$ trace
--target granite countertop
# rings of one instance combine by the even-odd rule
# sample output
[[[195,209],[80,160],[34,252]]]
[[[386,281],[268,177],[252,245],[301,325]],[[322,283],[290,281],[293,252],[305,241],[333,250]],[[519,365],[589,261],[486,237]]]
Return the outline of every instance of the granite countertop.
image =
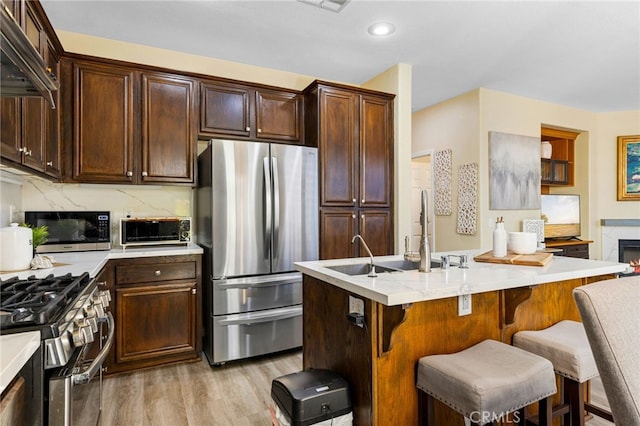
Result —
[[[544,266],[527,266],[474,262],[473,257],[487,250],[458,251],[433,253],[432,260],[439,260],[441,255],[454,254],[467,254],[469,269],[461,269],[454,265],[448,270],[433,267],[431,273],[421,273],[416,270],[388,273],[379,273],[377,278],[370,278],[365,275],[351,276],[329,269],[328,266],[364,263],[369,263],[369,258],[345,259],[299,262],[295,263],[296,269],[303,273],[331,284],[355,294],[390,306],[439,299],[467,294],[471,294],[540,284],[571,279],[624,272],[628,265],[622,263],[610,262],[555,256]],[[374,262],[403,260],[403,255],[374,257]]]
[[[184,255],[195,254],[203,254],[202,248],[196,244],[192,243],[185,246],[161,246],[121,249],[123,248],[101,251],[91,251],[43,254],[52,256],[55,261],[54,268],[8,272],[4,272],[0,273],[0,280],[5,280],[9,278],[17,276],[22,279],[30,276],[45,277],[50,274],[59,275],[63,275],[69,273],[73,275],[79,275],[88,271],[91,277],[95,277],[110,259],[136,258],[143,257]]]

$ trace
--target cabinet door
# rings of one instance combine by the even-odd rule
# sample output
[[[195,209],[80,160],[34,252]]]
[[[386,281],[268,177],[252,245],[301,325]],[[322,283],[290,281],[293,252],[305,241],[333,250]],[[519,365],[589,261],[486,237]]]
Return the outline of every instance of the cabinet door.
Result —
[[[359,207],[390,207],[390,202],[392,179],[392,149],[393,145],[392,126],[392,114],[391,101],[385,98],[368,95],[363,95],[361,100],[360,117],[359,175]]]
[[[2,157],[20,164],[22,158],[22,142],[21,131],[22,121],[21,108],[22,100],[19,98],[2,98],[0,102],[0,152]]]
[[[295,93],[258,90],[256,93],[256,138],[301,143],[302,101],[302,97]]]
[[[202,83],[200,93],[200,133],[209,134],[237,136],[249,137],[251,129],[250,126],[249,105],[250,101],[250,89],[239,86],[209,83]]]
[[[116,362],[139,361],[166,356],[195,353],[197,346],[196,341],[197,301],[196,290],[197,286],[195,282],[141,286],[116,289],[117,308],[116,323]]]
[[[391,219],[391,213],[386,210],[360,210],[359,225],[359,232],[367,243],[374,256],[388,255],[393,253]],[[367,256],[366,250],[361,248],[358,255],[359,257]]]
[[[356,256],[357,250],[356,244],[351,244],[351,240],[356,233],[357,221],[354,209],[327,209],[323,208],[320,212],[320,259],[348,258]]]
[[[23,164],[34,170],[43,172],[45,169],[45,142],[48,137],[48,122],[47,118],[50,105],[42,98],[23,98],[23,130],[22,135],[23,155]]]
[[[324,206],[353,206],[357,203],[356,186],[357,175],[356,171],[357,145],[359,130],[357,110],[358,96],[352,92],[343,90],[320,88],[319,160],[320,164],[320,204]]]
[[[160,183],[164,182],[181,183],[193,183],[194,179],[196,135],[194,131],[194,81],[176,76],[163,74],[142,74],[142,166],[139,174],[143,183]]]
[[[45,145],[45,171],[47,175],[55,178],[59,178],[61,174],[61,164],[59,142],[60,144],[59,131],[59,123],[60,99],[60,91],[53,92],[53,98],[56,106],[53,110],[48,103],[45,106],[47,117],[47,127],[45,130],[47,133]],[[45,54],[45,58],[47,65],[59,79],[60,73],[60,60],[54,46],[47,40],[47,48]]]
[[[124,183],[133,183],[134,159],[134,72],[130,69],[79,62],[74,64],[74,166],[73,179],[78,181]]]

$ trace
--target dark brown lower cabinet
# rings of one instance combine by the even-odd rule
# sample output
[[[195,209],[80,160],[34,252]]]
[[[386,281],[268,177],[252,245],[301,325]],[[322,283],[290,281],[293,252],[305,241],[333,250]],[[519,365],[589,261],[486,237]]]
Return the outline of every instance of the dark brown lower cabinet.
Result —
[[[109,262],[115,277],[115,289],[111,309],[114,315],[116,327],[115,343],[111,359],[112,364],[107,366],[107,373],[111,374],[171,363],[200,359],[201,345],[201,255],[196,255],[113,260]]]
[[[330,208],[322,208],[320,212],[320,259],[328,259],[358,257],[365,257],[369,255],[359,241],[352,245],[351,241],[355,234],[359,234],[363,237],[375,257],[393,253],[391,214],[389,210]]]

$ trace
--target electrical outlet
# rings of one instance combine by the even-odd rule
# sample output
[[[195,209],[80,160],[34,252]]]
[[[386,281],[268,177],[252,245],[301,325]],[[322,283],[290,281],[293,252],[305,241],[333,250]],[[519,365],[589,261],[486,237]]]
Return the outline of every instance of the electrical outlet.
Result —
[[[361,299],[351,296],[349,296],[349,312],[347,313],[353,313],[359,315],[364,316],[364,303],[363,299]]]
[[[472,299],[471,294],[467,294],[463,295],[460,295],[458,301],[458,315],[461,316],[467,315],[471,314],[472,310]]]

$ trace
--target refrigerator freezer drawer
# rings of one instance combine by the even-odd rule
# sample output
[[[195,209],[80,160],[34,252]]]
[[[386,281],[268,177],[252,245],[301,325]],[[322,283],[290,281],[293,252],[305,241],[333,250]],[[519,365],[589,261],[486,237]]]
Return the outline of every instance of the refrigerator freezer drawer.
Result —
[[[255,277],[214,280],[213,285],[214,289],[213,296],[213,315],[219,315],[255,311],[293,305],[302,304],[302,276],[299,272]]]
[[[302,346],[302,305],[263,311],[213,317],[213,349],[207,354],[209,361],[213,364],[277,352]]]

